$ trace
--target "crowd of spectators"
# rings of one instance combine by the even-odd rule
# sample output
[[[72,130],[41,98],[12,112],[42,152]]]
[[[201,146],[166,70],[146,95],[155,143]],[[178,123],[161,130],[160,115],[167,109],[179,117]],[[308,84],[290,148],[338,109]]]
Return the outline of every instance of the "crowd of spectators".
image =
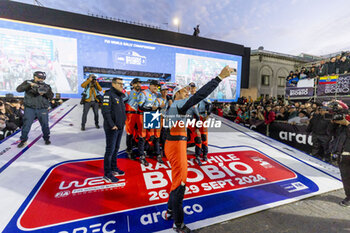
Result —
[[[309,68],[302,67],[300,71],[299,70],[291,71],[290,72],[286,79],[287,86],[296,86],[299,80],[308,79],[317,79],[320,77],[330,75],[334,75],[350,73],[350,52],[343,53],[331,58],[328,60],[322,60],[317,67],[315,63]]]
[[[11,135],[11,134],[20,129],[23,125],[23,118],[24,112],[23,99],[21,98],[15,98],[13,97],[7,98],[3,97],[5,98],[0,98],[0,141]],[[55,99],[51,100],[50,105],[50,109],[53,109],[63,103],[63,100],[59,98],[60,99]]]
[[[280,99],[272,98],[262,98],[258,101],[254,101],[250,98],[242,97],[235,103],[215,103],[215,113],[231,120],[239,124],[251,125],[258,121],[263,121],[267,125],[277,120],[280,121],[287,122],[291,124],[307,124],[314,113],[318,111],[321,104],[317,103],[307,102],[304,103],[300,102],[293,102],[279,98]]]
[[[327,162],[335,162],[333,154],[330,149],[333,147],[330,144],[332,137],[330,130],[331,119],[324,114],[332,115],[328,113],[335,112],[329,107],[330,104],[338,101],[332,100],[325,103],[306,101],[307,102],[291,101],[280,98],[262,98],[256,101],[252,101],[252,98],[240,97],[236,103],[222,103],[214,102],[214,107],[213,112],[226,118],[234,122],[253,129],[268,136],[269,136],[272,122],[280,123],[278,124],[272,124],[274,130],[278,129],[275,125],[295,125],[298,127],[291,127],[296,130],[304,128],[304,133],[312,135],[312,151],[306,152]],[[347,114],[347,118],[348,122],[350,118]],[[342,105],[346,105],[343,101]]]

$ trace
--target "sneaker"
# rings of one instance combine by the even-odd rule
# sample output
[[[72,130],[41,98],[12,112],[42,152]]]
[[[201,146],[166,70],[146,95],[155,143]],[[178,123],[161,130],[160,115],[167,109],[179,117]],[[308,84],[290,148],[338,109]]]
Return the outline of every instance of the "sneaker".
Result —
[[[159,163],[163,164],[164,163],[162,159],[162,157],[163,156],[159,155],[157,157],[158,164]]]
[[[22,141],[16,146],[19,148],[20,148],[24,147],[27,143],[27,141]]]
[[[340,205],[344,207],[350,207],[350,200],[349,200],[346,198],[340,202],[339,201],[339,205]]]
[[[45,140],[45,145],[50,145],[51,143],[52,142],[48,139],[49,140]]]
[[[121,176],[125,175],[125,172],[117,168],[112,170],[112,174],[117,176]]]
[[[95,124],[96,128],[99,129],[101,127],[97,124]]]
[[[165,220],[169,220],[173,219],[173,215],[172,211],[168,209],[165,214]]]
[[[175,232],[184,233],[190,233],[192,232],[183,222],[180,227],[177,227],[175,224],[174,222],[173,229]]]
[[[145,165],[143,166],[148,166],[149,164],[143,155],[142,157],[141,155],[140,160],[141,164]]]
[[[199,166],[202,166],[202,163],[198,157],[197,158],[196,156],[195,161]]]
[[[82,131],[85,131],[85,126],[82,125],[81,128]]]
[[[107,182],[112,183],[116,183],[120,180],[112,175],[106,175],[103,177]]]
[[[207,161],[207,155],[203,155],[203,161]]]

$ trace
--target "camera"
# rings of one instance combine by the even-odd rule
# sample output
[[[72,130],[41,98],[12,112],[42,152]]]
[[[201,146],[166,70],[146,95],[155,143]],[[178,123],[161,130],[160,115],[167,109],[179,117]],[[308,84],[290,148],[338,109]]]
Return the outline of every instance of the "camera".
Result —
[[[42,81],[40,82],[34,83],[35,85],[31,88],[34,90],[39,94],[42,95],[46,94],[50,89],[50,88],[47,84]]]
[[[46,94],[49,90],[50,88],[45,83],[42,83],[38,84],[37,90],[40,95]]]
[[[338,107],[338,103],[336,102],[332,102],[328,104],[328,109],[329,113],[326,113],[324,117],[327,120],[339,121],[343,120],[348,113],[348,111],[347,109],[343,109]]]

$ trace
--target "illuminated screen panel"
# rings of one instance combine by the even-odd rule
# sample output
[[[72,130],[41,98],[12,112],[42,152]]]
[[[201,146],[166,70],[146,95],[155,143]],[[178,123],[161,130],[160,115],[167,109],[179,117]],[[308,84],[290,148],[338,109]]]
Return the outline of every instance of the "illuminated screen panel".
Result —
[[[116,76],[125,77],[132,77],[136,75],[145,75],[146,79],[161,77],[165,73],[168,82],[175,82],[181,84],[187,84],[193,81],[200,87],[219,73],[223,66],[229,65],[237,69],[237,76],[232,76],[222,82],[210,97],[212,100],[227,101],[236,101],[240,93],[241,69],[242,57],[238,56],[208,51],[148,42],[74,30],[8,20],[0,19],[0,96],[10,92],[16,95],[22,95],[16,92],[16,87],[25,80],[31,79],[34,71],[38,70],[45,71],[47,75],[46,82],[51,85],[55,93],[61,93],[61,97],[80,98],[80,93],[84,90],[79,86],[85,79],[87,72],[84,72],[84,67],[95,67],[99,70],[123,70],[122,74],[114,73],[109,75],[105,71],[100,78]]]

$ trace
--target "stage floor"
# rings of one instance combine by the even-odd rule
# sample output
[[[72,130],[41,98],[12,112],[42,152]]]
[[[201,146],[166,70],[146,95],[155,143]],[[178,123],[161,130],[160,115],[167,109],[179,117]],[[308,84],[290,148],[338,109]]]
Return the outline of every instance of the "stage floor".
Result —
[[[151,166],[145,167],[138,162],[127,159],[125,153],[125,137],[123,138],[118,161],[118,165],[126,174],[120,177],[120,182],[114,184],[106,183],[103,179],[103,158],[105,143],[104,130],[94,128],[93,114],[90,110],[85,132],[80,130],[82,107],[77,99],[71,99],[50,113],[51,139],[52,145],[46,146],[41,136],[41,129],[39,123],[35,122],[30,133],[27,148],[17,149],[20,131],[0,144],[0,204],[2,208],[0,215],[0,231],[10,232],[145,232],[170,231],[172,223],[163,218],[171,182],[170,166],[164,157],[164,165],[157,163],[155,159],[149,159]],[[222,122],[222,129],[209,132],[209,160],[200,167],[193,160],[193,149],[189,149],[189,171],[184,204],[185,222],[192,229],[199,228],[327,192],[342,188],[338,169],[288,146],[219,117],[214,116]],[[100,127],[104,120],[100,114]]]

